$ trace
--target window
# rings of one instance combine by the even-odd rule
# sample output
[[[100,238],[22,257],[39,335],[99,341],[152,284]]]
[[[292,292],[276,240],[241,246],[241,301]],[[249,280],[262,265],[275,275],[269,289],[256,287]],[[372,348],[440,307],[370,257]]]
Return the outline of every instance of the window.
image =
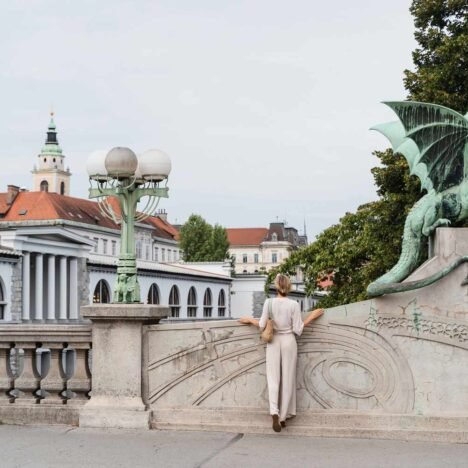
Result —
[[[154,261],[156,262],[160,261],[159,260],[158,256],[159,257],[158,251],[159,251],[158,247],[155,247],[154,250]]]
[[[176,285],[175,285],[171,288],[169,296],[169,306],[171,314],[171,317],[179,317],[180,311],[180,298],[179,291]]]
[[[221,290],[218,297],[218,315],[219,317],[223,317],[225,316],[226,306],[226,301],[225,294],[224,290]]]
[[[272,253],[272,263],[277,263],[278,259],[277,261],[277,253]]]
[[[168,256],[168,262],[171,262],[172,260],[172,252],[169,248],[167,252]]]
[[[98,252],[98,248],[99,240],[98,238],[93,238],[93,240],[95,243],[94,247],[93,248],[93,252]]]
[[[206,317],[211,317],[212,315],[212,295],[211,291],[208,287],[205,292],[203,304],[203,316]]]
[[[154,283],[150,286],[149,293],[148,291],[147,303],[150,304],[156,305],[160,304],[160,298],[159,289],[156,283]]]
[[[110,301],[110,292],[109,287],[106,281],[104,280],[100,280],[97,284],[94,291],[93,298],[93,303],[109,303]]]
[[[275,242],[278,240],[278,237],[276,233],[273,233],[272,236],[272,241]]]
[[[3,287],[1,279],[0,280],[0,320],[4,320],[5,318],[5,311],[6,305]]]
[[[145,247],[145,259],[148,260],[150,259],[150,247],[151,246],[147,245]]]
[[[48,192],[49,186],[48,182],[45,180],[43,180],[40,184],[40,191],[43,192]]]
[[[107,239],[103,239],[102,241],[103,245],[103,253],[107,255],[108,240]]]
[[[60,185],[60,194],[63,195],[65,194],[65,183],[62,181]],[[55,163],[55,160],[54,161]]]
[[[116,254],[116,243],[117,245],[116,241],[111,241],[111,253],[114,257]]]
[[[243,254],[243,263],[247,263],[248,262],[248,258],[247,254]]]
[[[259,256],[256,252],[254,255],[254,263],[258,263],[259,261]]]
[[[165,262],[165,250],[163,247],[161,250],[162,262]]]
[[[188,303],[187,312],[187,316],[190,317],[196,317],[197,313],[197,302],[196,291],[194,287],[191,287],[188,294],[188,298],[187,305]]]
[[[136,244],[136,257],[138,258],[142,258],[142,248],[141,241],[137,241]]]

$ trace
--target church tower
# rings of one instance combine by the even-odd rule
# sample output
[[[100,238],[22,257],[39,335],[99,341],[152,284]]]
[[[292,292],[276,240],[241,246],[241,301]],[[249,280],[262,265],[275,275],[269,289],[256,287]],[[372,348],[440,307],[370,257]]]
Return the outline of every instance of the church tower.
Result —
[[[51,112],[51,117],[47,132],[47,137],[45,143],[38,157],[38,166],[35,165],[32,172],[33,176],[33,191],[43,191],[54,192],[63,195],[69,195],[70,191],[70,178],[71,174],[68,168],[65,170],[64,161],[65,157],[62,153],[62,150],[58,143],[56,127],[53,117],[55,113]]]

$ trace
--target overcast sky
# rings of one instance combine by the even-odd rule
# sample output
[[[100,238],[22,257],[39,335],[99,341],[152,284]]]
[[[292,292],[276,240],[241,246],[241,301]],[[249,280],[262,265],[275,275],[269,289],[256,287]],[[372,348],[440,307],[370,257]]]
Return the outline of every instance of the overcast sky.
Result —
[[[87,197],[86,156],[93,150],[116,146],[130,146],[136,153],[155,146],[170,154],[174,168],[169,181],[171,198],[162,202],[171,222],[183,222],[193,212],[228,227],[266,226],[277,218],[301,229],[305,218],[310,239],[345,213],[376,197],[370,170],[377,162],[371,151],[388,147],[383,137],[368,130],[371,125],[393,119],[392,114],[380,101],[406,98],[402,82],[403,70],[412,66],[411,53],[415,46],[409,0],[345,0],[327,1],[305,0],[135,0],[126,2],[118,0],[61,0],[55,1],[17,0],[2,3],[0,38],[0,120],[1,156],[0,191],[4,191],[8,182],[31,188],[31,172],[44,139],[51,105],[55,112],[60,142],[73,175],[71,190],[73,196]]]

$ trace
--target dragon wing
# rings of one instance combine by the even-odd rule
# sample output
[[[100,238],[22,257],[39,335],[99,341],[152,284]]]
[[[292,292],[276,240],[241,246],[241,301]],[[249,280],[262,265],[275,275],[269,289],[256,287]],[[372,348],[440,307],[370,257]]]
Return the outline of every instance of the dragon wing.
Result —
[[[461,183],[468,174],[468,121],[465,117],[450,109],[439,105],[407,101],[402,102],[385,102],[388,106],[394,110],[400,120],[377,126],[373,128],[381,133],[389,139],[395,151],[401,153],[407,159],[411,173],[416,175],[420,178],[422,187],[429,191],[433,188],[439,192]]]

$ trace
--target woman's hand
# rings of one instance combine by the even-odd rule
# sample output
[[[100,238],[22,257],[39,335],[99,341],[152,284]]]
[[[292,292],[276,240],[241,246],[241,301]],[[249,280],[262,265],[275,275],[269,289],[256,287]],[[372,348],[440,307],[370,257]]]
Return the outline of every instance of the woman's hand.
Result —
[[[321,316],[325,311],[325,309],[321,308],[320,308],[312,311],[306,319],[304,319],[304,326],[305,326],[309,325],[312,321]]]
[[[238,321],[239,322],[243,324],[251,324],[252,322],[252,317],[247,316],[243,316],[239,318]]]

